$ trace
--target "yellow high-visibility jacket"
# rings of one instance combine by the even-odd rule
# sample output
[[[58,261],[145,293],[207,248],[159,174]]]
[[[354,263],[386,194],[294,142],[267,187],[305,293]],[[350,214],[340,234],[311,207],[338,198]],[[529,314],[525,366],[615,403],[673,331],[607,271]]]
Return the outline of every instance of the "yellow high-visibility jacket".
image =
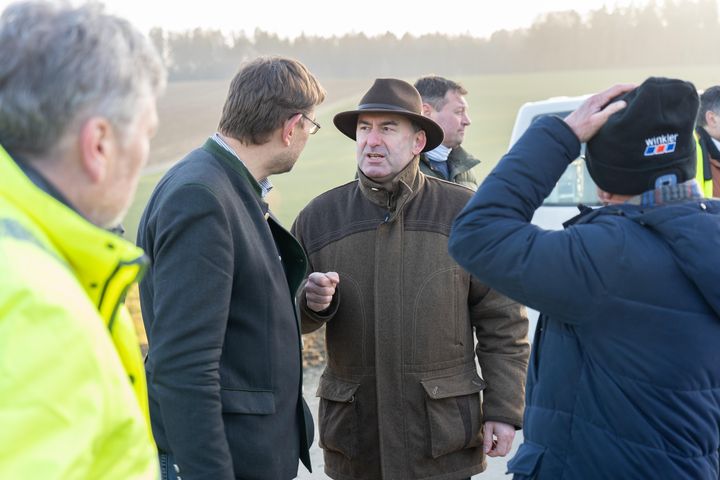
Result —
[[[709,198],[713,198],[713,183],[711,171],[707,171],[709,179],[705,178],[706,170],[706,163],[709,170],[710,167],[705,160],[704,156],[705,154],[700,142],[699,138],[696,133],[696,156],[697,160],[696,169],[696,180],[701,189],[704,197]]]
[[[159,474],[157,455],[148,421],[146,385],[141,355],[135,331],[123,301],[128,288],[144,270],[146,261],[141,249],[90,223],[74,211],[34,185],[5,150],[0,147],[0,479],[157,479]]]

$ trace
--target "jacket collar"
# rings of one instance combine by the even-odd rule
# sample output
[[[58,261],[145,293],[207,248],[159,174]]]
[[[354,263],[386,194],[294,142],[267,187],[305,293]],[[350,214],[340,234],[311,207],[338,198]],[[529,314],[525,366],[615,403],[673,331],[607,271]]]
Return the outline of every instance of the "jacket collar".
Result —
[[[206,151],[218,159],[226,166],[236,173],[248,183],[256,194],[259,205],[266,219],[271,215],[268,204],[263,197],[263,189],[244,164],[238,157],[228,151],[216,142],[213,138],[209,138],[201,148]]]
[[[626,203],[646,207],[652,207],[691,200],[700,200],[703,198],[701,189],[696,180],[693,178],[685,182],[675,185],[665,186],[652,190],[647,191],[628,200]]]
[[[241,161],[233,154],[226,150],[211,138],[208,138],[204,145],[203,144],[202,149],[208,152],[212,155],[217,158],[247,181],[256,193],[259,199],[262,199],[262,188],[249,171],[242,161]]]
[[[702,191],[694,178],[685,182],[675,185],[661,187],[657,189],[647,191],[631,198],[624,203],[604,206],[600,208],[592,208],[581,204],[577,206],[580,210],[579,214],[563,223],[564,228],[574,225],[588,222],[600,215],[612,215],[627,216],[632,211],[636,211],[642,214],[645,209],[681,203],[691,201],[703,201]]]
[[[60,202],[34,184],[23,172],[8,153],[0,145],[0,197],[25,216],[40,230],[37,234],[30,232],[35,242],[50,249],[52,254],[73,273],[107,322],[113,317],[119,299],[130,284],[144,272],[148,261],[142,250],[131,243],[89,222],[68,206]],[[8,222],[15,221],[9,217]]]
[[[239,156],[225,141],[218,132],[215,132],[210,138],[223,148],[223,149],[229,153],[246,167],[245,163]],[[256,180],[258,184],[261,188],[261,195],[264,199],[274,187],[268,177]]]
[[[454,178],[458,175],[467,172],[482,162],[470,154],[460,146],[452,149],[448,157],[447,162],[450,175],[450,178]],[[420,161],[429,167],[431,166],[429,158],[423,153],[420,157]]]
[[[22,158],[16,155],[8,153],[9,155],[28,178],[40,189],[60,202],[77,212],[78,211],[61,192],[38,171],[31,165]]]
[[[456,170],[460,170],[464,171],[469,170],[474,167],[480,164],[480,160],[473,156],[460,146],[453,148],[447,160],[455,165]]]
[[[419,161],[417,156],[402,170],[392,179],[383,183],[379,183],[366,176],[362,171],[358,169],[359,186],[362,193],[367,198],[373,203],[388,210],[389,216],[387,218],[394,217],[395,212],[401,211],[406,203],[417,194],[424,184],[425,180],[424,176],[419,169]]]
[[[709,155],[713,159],[720,160],[720,152],[716,144],[711,136],[707,132],[702,126],[696,127],[696,132],[700,140],[702,147]]]

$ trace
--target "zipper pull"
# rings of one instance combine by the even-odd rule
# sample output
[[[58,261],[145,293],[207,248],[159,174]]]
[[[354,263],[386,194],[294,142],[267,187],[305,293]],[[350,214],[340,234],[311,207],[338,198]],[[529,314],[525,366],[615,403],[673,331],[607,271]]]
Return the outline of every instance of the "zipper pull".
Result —
[[[386,212],[386,214],[384,218],[383,223],[387,223],[389,220],[390,216],[390,212],[388,212],[390,211]]]

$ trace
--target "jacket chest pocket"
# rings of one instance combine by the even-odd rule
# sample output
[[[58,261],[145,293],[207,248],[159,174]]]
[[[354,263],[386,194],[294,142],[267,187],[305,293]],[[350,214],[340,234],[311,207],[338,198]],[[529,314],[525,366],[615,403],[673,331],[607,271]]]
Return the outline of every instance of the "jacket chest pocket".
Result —
[[[356,399],[356,392],[360,384],[343,381],[327,375],[322,375],[316,395],[320,398],[319,413],[320,447],[327,450],[337,452],[350,459],[354,458],[357,452],[358,418]]]
[[[480,392],[485,388],[486,384],[478,375],[476,371],[472,371],[453,376],[422,380],[422,385],[427,395],[426,399],[427,417],[430,433],[430,455],[434,458],[464,449],[477,447],[482,444],[482,413]]]

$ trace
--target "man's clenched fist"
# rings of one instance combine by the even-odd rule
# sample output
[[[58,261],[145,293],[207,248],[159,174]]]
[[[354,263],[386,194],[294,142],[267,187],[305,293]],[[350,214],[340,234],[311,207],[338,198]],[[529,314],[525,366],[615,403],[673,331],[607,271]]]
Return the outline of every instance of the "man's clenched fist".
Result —
[[[309,275],[305,288],[306,299],[308,308],[316,312],[320,312],[327,309],[330,305],[337,286],[339,282],[339,275],[335,272],[328,272],[324,273],[318,272],[314,272]]]

